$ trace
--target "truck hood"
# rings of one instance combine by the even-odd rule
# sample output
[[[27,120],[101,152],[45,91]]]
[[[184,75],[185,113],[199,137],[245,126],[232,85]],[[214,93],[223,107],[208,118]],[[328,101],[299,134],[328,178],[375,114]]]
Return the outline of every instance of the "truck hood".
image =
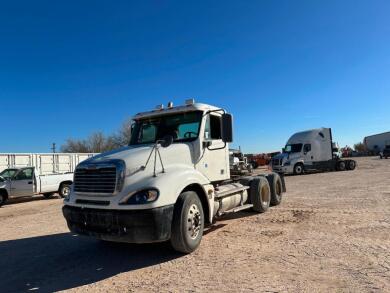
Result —
[[[103,153],[93,157],[90,159],[83,162],[82,164],[98,164],[115,159],[124,161],[126,165],[127,174],[139,171],[141,167],[145,166],[150,154],[151,156],[146,169],[153,169],[155,154],[151,154],[154,145],[143,145],[141,146],[128,146],[109,152]],[[179,164],[194,165],[191,155],[193,147],[191,143],[175,143],[166,148],[159,147],[161,158],[165,168],[170,166]],[[157,154],[157,170],[161,169],[160,161]]]
[[[297,159],[301,157],[301,153],[282,153],[280,154],[279,154],[273,157],[276,159],[282,159],[282,162],[287,162],[285,161]]]

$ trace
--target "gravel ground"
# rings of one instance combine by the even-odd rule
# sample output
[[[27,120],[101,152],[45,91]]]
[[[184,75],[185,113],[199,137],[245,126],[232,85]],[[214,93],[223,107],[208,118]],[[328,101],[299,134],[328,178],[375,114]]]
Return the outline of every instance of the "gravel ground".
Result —
[[[107,243],[88,238],[76,236],[69,233],[61,213],[62,200],[58,199],[44,200],[39,197],[6,205],[0,209],[0,292],[26,291],[47,292],[66,290],[85,292],[105,291],[154,292],[242,292],[390,292],[390,160],[380,160],[376,158],[358,158],[358,168],[352,172],[321,173],[301,176],[288,176],[286,180],[288,190],[281,205],[264,214],[240,213],[218,222],[205,236],[199,249],[191,255],[182,256],[172,251],[167,244],[134,245]]]

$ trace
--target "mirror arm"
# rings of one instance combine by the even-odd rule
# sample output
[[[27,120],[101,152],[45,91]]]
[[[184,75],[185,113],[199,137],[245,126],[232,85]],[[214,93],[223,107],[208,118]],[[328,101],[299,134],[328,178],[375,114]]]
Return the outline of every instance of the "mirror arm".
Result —
[[[224,142],[224,146],[223,147],[215,148],[211,149],[208,145],[207,149],[211,151],[225,149],[227,144],[228,143]]]
[[[203,116],[203,117],[211,113],[218,112],[222,112],[222,114],[225,114],[226,112],[225,110],[221,108],[222,109],[210,110],[206,111],[204,115]]]

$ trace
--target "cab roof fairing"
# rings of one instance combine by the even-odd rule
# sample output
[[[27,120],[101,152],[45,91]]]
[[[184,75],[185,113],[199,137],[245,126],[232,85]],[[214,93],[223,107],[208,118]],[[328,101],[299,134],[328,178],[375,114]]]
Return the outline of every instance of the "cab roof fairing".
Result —
[[[318,138],[318,135],[321,131],[326,137],[326,131],[329,131],[330,128],[327,128],[323,127],[321,128],[313,129],[295,133],[288,139],[287,144],[306,143],[315,139]]]
[[[136,115],[132,117],[132,120],[139,120],[144,118],[155,117],[163,115],[174,114],[188,112],[197,111],[201,111],[205,112],[210,110],[213,111],[222,109],[211,105],[199,103],[194,103],[196,104],[187,105],[183,105],[170,108],[158,109],[150,111],[137,113]]]

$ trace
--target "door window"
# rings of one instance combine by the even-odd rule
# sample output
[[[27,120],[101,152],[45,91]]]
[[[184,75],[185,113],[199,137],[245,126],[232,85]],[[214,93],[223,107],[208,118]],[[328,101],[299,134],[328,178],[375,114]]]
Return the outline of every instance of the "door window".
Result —
[[[14,180],[31,180],[33,177],[33,168],[22,169],[15,177]]]
[[[304,147],[304,152],[307,153],[311,151],[311,144],[305,144]]]
[[[207,118],[207,119],[205,127],[205,139],[218,140],[222,138],[221,133],[221,117],[219,116],[213,115],[209,115]]]

